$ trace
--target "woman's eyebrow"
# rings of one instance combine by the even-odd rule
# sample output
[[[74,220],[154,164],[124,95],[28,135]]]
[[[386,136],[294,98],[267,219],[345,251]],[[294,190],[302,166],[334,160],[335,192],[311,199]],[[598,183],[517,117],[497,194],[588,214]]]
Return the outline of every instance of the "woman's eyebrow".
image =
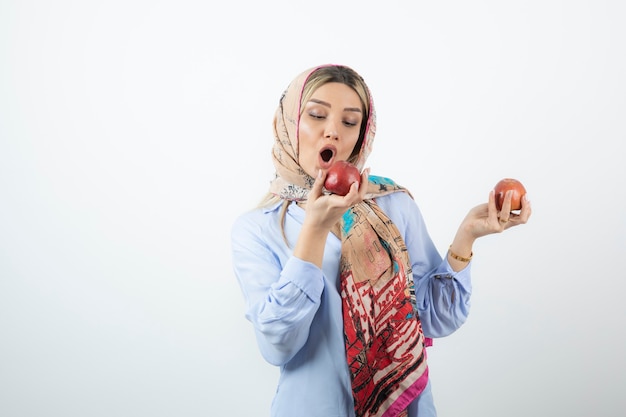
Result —
[[[330,108],[332,107],[329,103],[318,99],[312,98],[308,101],[313,102]],[[361,108],[347,107],[343,109],[345,110],[343,111],[348,111],[357,112],[361,113]]]

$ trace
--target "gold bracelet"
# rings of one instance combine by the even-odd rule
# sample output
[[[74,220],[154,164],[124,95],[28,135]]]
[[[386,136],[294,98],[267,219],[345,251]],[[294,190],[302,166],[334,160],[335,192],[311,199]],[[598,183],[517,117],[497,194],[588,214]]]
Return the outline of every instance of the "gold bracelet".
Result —
[[[469,257],[463,257],[454,253],[451,249],[451,244],[448,252],[451,257],[459,261],[464,262],[468,262],[472,259],[473,255],[473,252],[471,252]]]

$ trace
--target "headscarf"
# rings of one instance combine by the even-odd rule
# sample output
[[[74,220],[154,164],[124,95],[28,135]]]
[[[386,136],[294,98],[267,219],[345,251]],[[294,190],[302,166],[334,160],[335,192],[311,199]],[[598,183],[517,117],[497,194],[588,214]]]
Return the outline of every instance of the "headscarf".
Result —
[[[298,160],[299,148],[298,126],[301,112],[301,100],[304,87],[311,74],[320,68],[332,65],[324,65],[312,68],[299,74],[289,85],[281,97],[274,119],[273,126],[275,139],[272,154],[276,175],[270,186],[270,192],[285,199],[296,201],[305,201],[315,179],[307,174],[301,167]],[[356,165],[360,172],[363,168],[366,160],[371,152],[375,131],[375,113],[371,96],[368,91],[370,99],[369,107],[370,107],[364,138]]]
[[[348,210],[343,216],[339,226],[342,243],[340,267],[340,283],[347,364],[350,370],[356,417],[405,417],[408,405],[422,392],[428,380],[428,370],[424,348],[425,341],[415,304],[415,296],[411,264],[405,243],[398,229],[376,203],[375,198],[392,192],[409,192],[388,178],[369,176],[367,199]],[[303,89],[312,73],[323,66],[318,66],[303,72],[292,81],[281,97],[274,121],[275,140],[272,152],[276,175],[270,186],[270,191],[283,199],[294,201],[305,201],[314,181],[301,167],[298,160],[298,129]],[[361,171],[371,150],[375,132],[375,111],[369,90],[370,106],[364,137],[356,165]]]

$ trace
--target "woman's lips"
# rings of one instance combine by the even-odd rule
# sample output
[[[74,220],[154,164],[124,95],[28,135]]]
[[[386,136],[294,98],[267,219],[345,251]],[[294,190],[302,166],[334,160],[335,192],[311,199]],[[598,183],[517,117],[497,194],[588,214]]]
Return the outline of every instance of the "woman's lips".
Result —
[[[333,164],[335,156],[338,153],[335,147],[331,145],[327,145],[320,150],[319,155],[319,164],[322,169],[327,169]]]

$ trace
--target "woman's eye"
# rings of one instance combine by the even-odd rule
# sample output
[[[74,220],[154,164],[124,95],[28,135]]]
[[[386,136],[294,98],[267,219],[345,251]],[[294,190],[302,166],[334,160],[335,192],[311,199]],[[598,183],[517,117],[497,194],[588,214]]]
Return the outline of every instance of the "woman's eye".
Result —
[[[326,116],[317,113],[311,112],[309,112],[309,116],[315,119],[322,119]]]
[[[343,124],[349,127],[357,126],[357,123],[356,122],[348,121],[344,121]]]

